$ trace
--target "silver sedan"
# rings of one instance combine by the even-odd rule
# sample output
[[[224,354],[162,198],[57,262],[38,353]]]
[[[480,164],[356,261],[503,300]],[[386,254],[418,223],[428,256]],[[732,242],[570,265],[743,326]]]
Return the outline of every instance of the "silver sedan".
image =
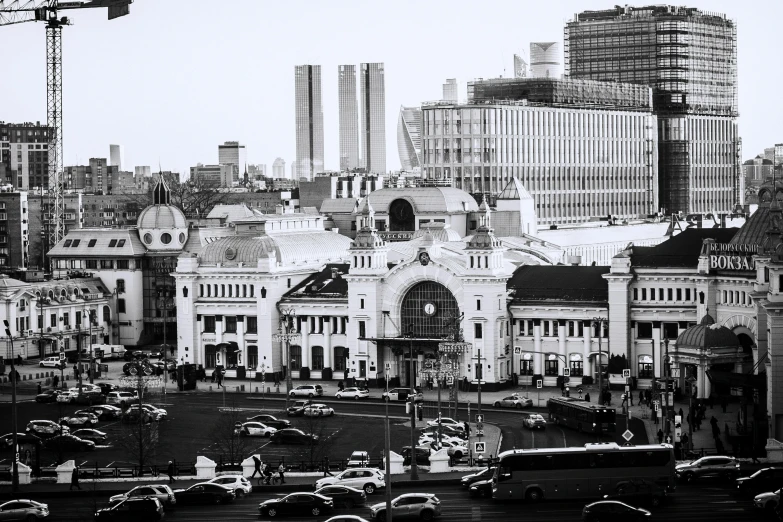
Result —
[[[501,407],[521,409],[526,408],[532,407],[533,403],[532,399],[525,397],[521,397],[516,395],[512,395],[496,401],[494,403],[494,407]]]

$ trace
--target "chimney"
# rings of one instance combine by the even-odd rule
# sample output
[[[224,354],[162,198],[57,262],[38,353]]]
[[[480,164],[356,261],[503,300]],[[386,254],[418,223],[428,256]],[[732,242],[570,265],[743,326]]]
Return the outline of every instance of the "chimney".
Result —
[[[280,215],[281,215],[284,213],[284,209],[283,205],[279,204],[275,206],[275,214]]]
[[[572,256],[567,256],[566,261],[567,264],[573,266],[577,266],[581,265],[581,256],[577,256],[571,255]]]
[[[338,269],[333,267],[332,269],[331,267],[331,278],[333,279],[337,279],[339,274],[338,271]]]

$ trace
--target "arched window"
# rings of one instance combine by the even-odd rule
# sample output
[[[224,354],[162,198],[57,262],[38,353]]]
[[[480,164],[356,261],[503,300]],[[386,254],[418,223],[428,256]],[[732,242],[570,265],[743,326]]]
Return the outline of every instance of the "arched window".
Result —
[[[206,344],[204,349],[205,351],[205,359],[204,368],[214,368],[216,365],[216,347],[210,344]]]
[[[557,355],[553,353],[546,356],[545,365],[545,376],[558,376],[558,359]]]
[[[449,333],[444,327],[444,322],[450,318],[459,316],[459,305],[450,291],[442,284],[432,281],[426,281],[414,285],[407,293],[402,301],[401,312],[401,327],[406,335],[412,327],[414,336],[421,338],[437,339],[442,338]],[[424,307],[429,304],[434,304],[434,309],[431,314],[424,313]]]
[[[289,347],[290,353],[290,371],[296,371],[300,370],[302,361],[302,351],[301,346],[293,345]]]
[[[582,355],[578,353],[573,353],[569,355],[570,371],[570,376],[575,377],[582,377],[584,372],[583,359]]]
[[[653,378],[653,361],[652,356],[648,355],[640,355],[638,358],[638,378],[643,379],[649,379]]]
[[[532,376],[534,373],[533,355],[529,353],[525,353],[520,361],[520,375],[528,375]]]
[[[323,370],[324,366],[324,351],[323,347],[319,346],[313,346],[311,350],[311,357],[312,355],[311,364],[311,370]]]
[[[103,321],[109,323],[111,320],[111,314],[109,306],[104,306],[103,309]]]
[[[337,346],[339,347],[334,347],[333,369],[335,372],[340,371],[345,371],[348,355],[348,351],[346,348]]]
[[[188,296],[188,289],[187,287],[183,287],[183,297],[187,298]]]

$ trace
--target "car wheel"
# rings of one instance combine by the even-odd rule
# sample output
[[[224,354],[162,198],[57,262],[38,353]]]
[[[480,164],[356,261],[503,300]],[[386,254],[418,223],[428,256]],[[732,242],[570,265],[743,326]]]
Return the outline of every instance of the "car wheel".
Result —
[[[695,476],[694,473],[690,472],[689,472],[685,474],[684,477],[685,482],[690,483],[694,481],[695,480]]]
[[[375,488],[374,484],[370,483],[366,483],[363,488],[364,492],[368,495],[370,495],[374,493],[376,488]]]
[[[386,520],[386,513],[384,512],[379,512],[376,518],[380,522],[385,522]]]
[[[354,397],[355,400],[358,400],[359,398],[358,394],[357,396],[356,394]]]
[[[319,516],[321,512],[320,508],[316,507],[313,507],[311,510],[312,515],[315,516]]]
[[[421,514],[420,516],[421,520],[428,521],[433,520],[434,516],[433,512],[429,510],[424,510]]]
[[[295,397],[295,393],[294,392],[290,392],[289,395],[291,397]]]
[[[501,406],[500,403],[501,402],[495,402],[493,406],[497,408],[499,408]]]
[[[313,393],[309,393],[308,396],[308,397],[312,399],[314,396],[314,394]]]
[[[244,491],[240,489],[237,489],[235,490],[236,498],[240,498],[244,496],[245,494],[245,492]]]
[[[267,438],[271,438],[271,432],[266,432],[264,436]]]
[[[537,488],[533,488],[528,490],[526,494],[526,499],[531,502],[538,502],[542,500],[543,494],[541,490]]]
[[[267,516],[273,518],[278,514],[275,508],[268,508],[267,511]]]
[[[43,363],[39,363],[39,367],[43,368],[44,366],[44,364]]]
[[[776,508],[778,504],[774,501],[769,501],[765,506],[765,508],[764,508],[766,512],[771,514],[775,513]]]
[[[383,401],[389,402],[390,400],[389,396],[385,396],[383,399],[385,400]]]

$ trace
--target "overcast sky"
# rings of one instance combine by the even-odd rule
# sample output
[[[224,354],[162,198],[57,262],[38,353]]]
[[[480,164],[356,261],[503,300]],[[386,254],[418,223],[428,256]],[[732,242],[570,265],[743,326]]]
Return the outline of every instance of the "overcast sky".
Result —
[[[245,0],[134,0],[129,16],[107,22],[105,9],[67,12],[75,24],[63,30],[65,164],[86,163],[89,157],[108,157],[110,142],[123,145],[126,171],[136,164],[182,171],[197,163],[217,163],[217,144],[233,139],[246,145],[248,162],[271,164],[277,156],[285,159],[287,171],[295,158],[294,65],[310,63],[322,65],[326,168],[339,168],[337,65],[384,61],[386,74],[386,109],[387,169],[397,169],[396,124],[399,107],[441,98],[443,80],[457,77],[464,98],[466,80],[512,74],[513,53],[527,50],[531,41],[562,41],[564,23],[580,10],[612,8],[618,1],[532,1],[334,0],[330,2]],[[761,1],[748,4],[719,0],[689,2],[697,8],[726,13],[738,22],[740,133],[743,139],[743,159],[751,158],[776,142],[783,142],[779,51],[783,1]],[[0,27],[3,71],[0,75],[0,121],[46,121],[45,28],[40,22]]]

